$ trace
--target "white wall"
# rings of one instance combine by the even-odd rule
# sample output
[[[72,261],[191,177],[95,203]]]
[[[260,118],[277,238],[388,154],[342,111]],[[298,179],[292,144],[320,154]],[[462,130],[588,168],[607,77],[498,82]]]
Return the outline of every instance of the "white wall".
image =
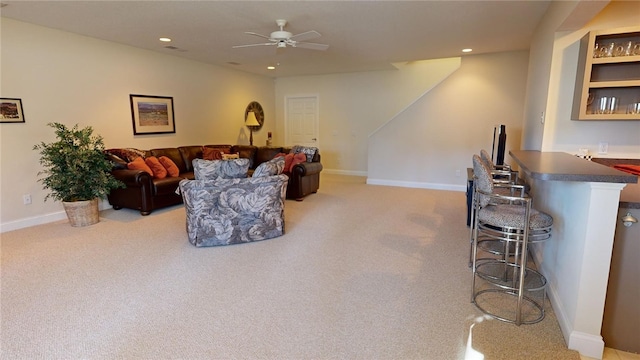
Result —
[[[281,78],[276,80],[276,104],[278,123],[277,134],[284,134],[285,96],[316,94],[319,96],[320,113],[319,134],[319,146],[325,171],[361,175],[366,175],[368,163],[368,138],[371,133],[391,119],[439,82],[453,72],[460,64],[459,58],[443,59],[397,64],[398,70]]]
[[[535,38],[540,40],[533,43],[531,48],[532,58],[530,62],[535,65],[529,72],[530,91],[527,96],[527,103],[523,149],[577,153],[579,148],[588,148],[592,155],[601,157],[622,158],[640,158],[640,121],[575,121],[570,119],[576,77],[579,48],[579,41],[588,31],[600,29],[609,29],[628,26],[635,26],[639,25],[640,1],[613,1],[585,26],[581,29],[576,31],[557,32],[550,36],[550,30],[557,29],[550,24],[559,22],[568,12],[564,3],[553,3],[543,23],[550,23],[540,28]],[[598,155],[597,151],[599,142],[608,142],[609,150],[607,155]],[[546,121],[544,125],[539,123],[539,111],[546,111]],[[544,81],[537,78],[545,76],[547,72],[548,88],[543,87]],[[532,57],[540,53],[544,55]],[[541,138],[541,128],[544,127]],[[532,85],[539,82],[539,86]]]
[[[466,190],[466,168],[470,167],[472,155],[477,154],[483,149],[491,152],[494,125],[506,124],[507,149],[519,149],[527,72],[528,51],[463,56],[460,68],[431,91],[426,94],[374,134],[370,137],[368,183],[456,190]]]
[[[549,88],[549,79],[553,50],[553,41],[558,28],[576,6],[575,2],[568,1],[552,2],[545,16],[539,24],[532,38],[530,52],[526,99],[523,126],[523,139],[522,150],[541,150],[545,125],[541,118],[545,115]]]
[[[177,57],[139,49],[2,18],[1,27],[1,97],[22,98],[26,124],[0,124],[1,174],[0,223],[3,231],[44,221],[48,217],[57,217],[62,211],[62,204],[49,200],[44,202],[45,192],[36,180],[40,168],[37,152],[31,148],[41,141],[48,142],[54,140],[53,130],[45,123],[60,122],[69,125],[92,126],[97,134],[103,135],[106,147],[133,147],[143,149],[210,143],[248,143],[248,131],[243,125],[245,108],[251,100],[262,103],[266,116],[265,124],[262,130],[254,134],[255,143],[264,143],[267,131],[275,131],[274,85],[272,79],[195,62]],[[174,101],[176,134],[133,136],[129,94],[172,96]],[[32,205],[23,205],[22,194],[32,194]]]

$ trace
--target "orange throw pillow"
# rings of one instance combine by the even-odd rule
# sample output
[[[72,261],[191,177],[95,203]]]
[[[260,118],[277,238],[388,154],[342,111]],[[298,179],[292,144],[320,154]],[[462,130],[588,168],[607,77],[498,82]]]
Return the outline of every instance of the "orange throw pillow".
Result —
[[[166,170],[168,174],[169,177],[178,177],[179,175],[179,170],[177,166],[171,159],[166,156],[160,156],[158,160],[163,166]]]
[[[153,176],[153,172],[149,166],[147,165],[142,157],[140,157],[136,158],[127,164],[128,169],[144,171],[148,173],[152,176]]]
[[[167,175],[167,171],[165,168],[154,155],[149,157],[145,158],[145,162],[151,169],[153,173],[155,178],[161,179],[165,178]]]

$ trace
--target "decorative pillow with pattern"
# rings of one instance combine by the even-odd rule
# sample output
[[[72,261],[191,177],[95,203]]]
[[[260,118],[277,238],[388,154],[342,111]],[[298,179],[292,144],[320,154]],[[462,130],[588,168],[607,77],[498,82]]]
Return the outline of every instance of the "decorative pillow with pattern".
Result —
[[[296,145],[292,147],[291,152],[292,153],[294,154],[301,153],[305,154],[307,161],[308,162],[312,162],[315,155],[318,151],[318,147],[309,147],[297,145]]]
[[[239,159],[240,157],[238,153],[233,154],[229,154],[223,153],[222,156],[222,160],[226,160]]]
[[[197,158],[192,161],[194,172],[195,180],[229,179],[238,178],[246,178],[249,166],[249,160],[244,158],[225,161],[223,160],[211,160],[197,159]]]
[[[273,176],[282,174],[285,166],[285,157],[278,157],[271,160],[264,162],[257,167],[254,172],[252,176],[255,177]]]
[[[113,149],[106,150],[110,153],[115,155],[119,157],[127,162],[131,162],[137,158],[142,157],[143,159],[146,155],[145,151],[133,148],[117,148]]]

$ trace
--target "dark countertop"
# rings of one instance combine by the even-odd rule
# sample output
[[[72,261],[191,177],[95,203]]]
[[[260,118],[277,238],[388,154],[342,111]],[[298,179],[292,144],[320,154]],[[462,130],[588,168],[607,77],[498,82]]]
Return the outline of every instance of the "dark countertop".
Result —
[[[617,170],[611,167],[586,160],[564,152],[546,152],[523,150],[513,150],[508,152],[522,171],[532,178],[541,180],[558,181],[596,182],[623,183],[628,184],[622,191],[620,197],[620,206],[628,208],[640,208],[640,186],[638,183],[638,176]]]

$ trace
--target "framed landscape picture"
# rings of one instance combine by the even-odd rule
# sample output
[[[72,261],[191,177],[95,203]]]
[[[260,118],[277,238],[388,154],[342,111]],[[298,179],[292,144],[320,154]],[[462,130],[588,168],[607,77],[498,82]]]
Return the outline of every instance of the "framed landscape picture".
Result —
[[[0,123],[25,123],[21,99],[13,98],[0,98]]]
[[[130,99],[132,115],[134,135],[151,134],[175,133],[175,126],[173,104],[173,97],[138,95],[131,94]]]

